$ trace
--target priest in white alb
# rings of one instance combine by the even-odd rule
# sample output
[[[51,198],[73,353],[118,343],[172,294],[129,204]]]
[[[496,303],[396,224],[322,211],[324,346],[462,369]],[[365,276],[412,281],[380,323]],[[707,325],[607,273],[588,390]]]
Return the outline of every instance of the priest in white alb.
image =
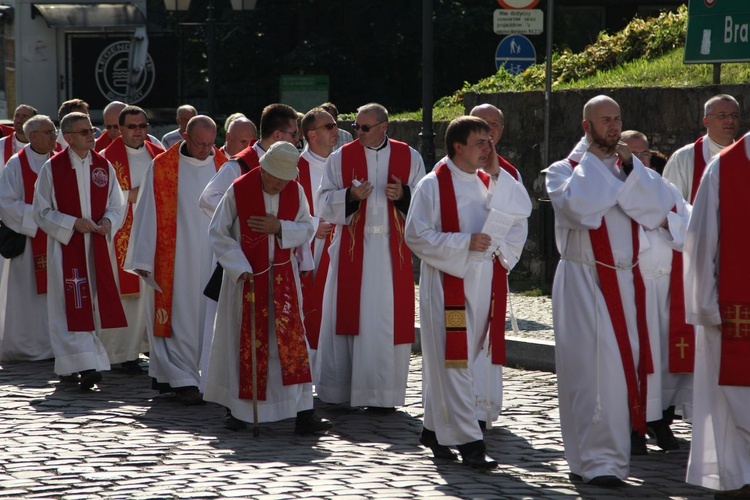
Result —
[[[215,146],[216,124],[209,116],[197,115],[188,122],[183,141],[155,158],[142,181],[130,237],[139,244],[128,246],[124,269],[136,272],[148,282],[152,289],[141,295],[142,305],[145,309],[147,330],[150,344],[149,374],[153,379],[152,388],[161,392],[174,392],[185,406],[204,404],[199,388],[199,366],[201,357],[209,353],[203,351],[203,333],[207,300],[202,291],[211,274],[212,252],[207,236],[209,220],[200,210],[198,199],[210,180],[227,159]]]
[[[725,149],[709,163],[698,190],[688,228],[684,250],[686,311],[688,322],[696,326],[696,349],[694,379],[693,428],[687,482],[723,492],[718,498],[750,498],[750,372],[747,367],[750,356],[750,274],[747,261],[747,250],[750,245],[750,234],[747,230],[747,215],[750,211],[750,199],[746,191],[747,177],[750,170],[750,133]]]
[[[26,245],[22,254],[7,261],[7,281],[3,280],[0,296],[0,308],[6,313],[4,322],[0,327],[0,361],[11,360],[40,360],[53,358],[50,340],[47,309],[47,236],[33,219],[32,208],[36,180],[39,172],[54,150],[57,132],[51,119],[45,115],[35,115],[24,122],[24,134],[31,142],[9,160],[0,178],[0,219],[11,229],[26,236]]]
[[[518,262],[527,234],[527,219],[531,211],[531,202],[524,187],[504,170],[499,170],[497,183],[492,182],[490,175],[480,170],[494,153],[488,124],[478,117],[462,117],[451,121],[446,132],[447,158],[420,182],[414,192],[406,223],[405,238],[410,248],[422,261],[420,280],[420,311],[423,358],[423,388],[424,426],[419,441],[431,449],[436,458],[455,458],[449,446],[457,446],[464,464],[479,469],[492,469],[498,463],[486,456],[482,430],[477,419],[477,406],[487,403],[478,399],[474,390],[474,364],[486,367],[485,358],[500,369],[492,372],[502,379],[501,365],[505,363],[505,316],[507,300],[507,273]],[[493,230],[485,229],[485,222],[491,217]],[[502,383],[497,381],[501,392],[492,399],[502,399]]]
[[[204,397],[225,406],[232,412],[225,419],[225,425],[237,431],[253,420],[253,400],[257,400],[258,422],[272,422],[296,416],[295,433],[304,434],[327,430],[332,424],[314,415],[310,365],[302,315],[302,298],[296,259],[292,249],[309,241],[314,232],[304,192],[297,182],[299,152],[291,143],[283,141],[274,144],[260,159],[261,166],[236,180],[222,199],[211,222],[209,237],[224,272]],[[257,394],[253,394],[253,371],[256,378]],[[253,345],[257,346],[255,362],[252,358]]]
[[[607,487],[622,486],[629,473],[632,431],[644,436],[646,429],[647,375],[653,371],[646,317],[645,287],[638,264],[642,226],[651,231],[666,223],[667,215],[674,204],[670,190],[658,174],[646,168],[621,141],[622,121],[619,105],[611,98],[601,95],[590,99],[584,107],[582,125],[585,135],[567,158],[550,166],[546,178],[546,187],[555,212],[556,243],[561,255],[553,286],[553,310],[561,426],[565,453],[571,472],[570,479]]]
[[[117,279],[122,305],[129,323],[126,328],[102,332],[101,339],[109,355],[110,363],[120,363],[123,371],[132,374],[142,373],[139,363],[139,354],[150,350],[146,333],[146,312],[139,300],[140,295],[149,291],[137,275],[124,271],[123,266],[129,244],[137,245],[137,241],[130,239],[134,212],[141,182],[153,158],[164,151],[161,147],[147,140],[148,120],[144,110],[136,106],[123,106],[117,119],[120,133],[101,153],[114,166],[122,190],[127,199],[128,207],[123,226],[115,233],[112,258],[117,262]]]
[[[55,359],[55,372],[60,375],[79,374],[81,390],[89,390],[102,379],[101,371],[110,369],[106,351],[98,337],[102,328],[118,328],[127,325],[114,276],[115,263],[110,260],[111,237],[121,224],[125,214],[126,203],[113,168],[106,159],[93,151],[95,145],[94,132],[88,114],[73,112],[66,115],[61,122],[61,130],[68,147],[46,162],[39,173],[32,206],[34,221],[48,236],[47,243],[48,314],[50,338]]]

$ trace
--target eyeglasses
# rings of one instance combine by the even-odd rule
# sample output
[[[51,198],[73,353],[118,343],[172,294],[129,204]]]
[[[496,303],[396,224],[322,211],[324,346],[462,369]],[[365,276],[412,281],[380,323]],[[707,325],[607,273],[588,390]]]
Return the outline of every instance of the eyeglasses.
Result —
[[[53,137],[57,135],[57,130],[53,128],[54,129],[48,130],[40,130],[32,131],[35,133],[40,133]]]
[[[372,129],[377,126],[383,123],[385,123],[385,121],[381,121],[373,125],[362,125],[356,122],[351,125],[353,130],[357,131],[361,129],[363,133],[367,133]]]
[[[278,129],[281,132],[285,134],[289,134],[293,139],[296,139],[298,135],[298,131],[294,131],[294,132]]]
[[[314,130],[321,129],[319,128],[324,128],[329,131],[333,130],[334,128],[338,128],[338,125],[335,123],[327,123],[325,124],[317,127],[316,126]]]
[[[115,129],[119,128],[119,125],[117,124],[105,124],[105,129],[108,130]]]
[[[86,137],[90,135],[94,134],[95,130],[92,128],[87,128],[79,131],[71,131],[66,133],[71,134],[79,134],[83,137]]]
[[[736,113],[709,113],[705,116],[715,116],[721,121],[728,119],[726,118],[730,118],[734,121],[740,120],[740,114],[735,112]]]
[[[652,155],[651,151],[645,150],[647,151],[637,152],[633,152],[632,154],[642,160],[649,159],[653,156]]]
[[[134,124],[130,123],[125,127],[130,130],[134,130],[138,128],[140,129],[144,129],[148,128],[149,124],[148,123],[144,123]]]

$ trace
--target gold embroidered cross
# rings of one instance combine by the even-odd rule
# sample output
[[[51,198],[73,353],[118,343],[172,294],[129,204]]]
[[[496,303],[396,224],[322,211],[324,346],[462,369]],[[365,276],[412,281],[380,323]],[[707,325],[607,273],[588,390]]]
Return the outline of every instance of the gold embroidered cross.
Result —
[[[722,317],[722,325],[726,332],[736,338],[746,337],[750,336],[750,310],[747,306],[736,304],[727,306]]]
[[[686,343],[684,337],[681,337],[679,343],[675,344],[675,348],[676,347],[680,349],[680,357],[681,359],[685,359],[685,348],[690,346],[690,344]]]
[[[252,302],[254,299],[254,294],[250,292],[249,292],[245,294],[245,300],[249,302]]]
[[[279,285],[283,282],[283,279],[281,275],[277,275],[275,279],[275,280],[278,286]]]

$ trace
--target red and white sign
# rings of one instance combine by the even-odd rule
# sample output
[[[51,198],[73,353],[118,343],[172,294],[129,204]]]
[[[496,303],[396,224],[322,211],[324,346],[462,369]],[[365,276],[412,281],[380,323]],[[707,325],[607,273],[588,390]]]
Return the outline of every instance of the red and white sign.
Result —
[[[499,5],[506,9],[530,9],[534,7],[538,4],[539,0],[498,0]]]

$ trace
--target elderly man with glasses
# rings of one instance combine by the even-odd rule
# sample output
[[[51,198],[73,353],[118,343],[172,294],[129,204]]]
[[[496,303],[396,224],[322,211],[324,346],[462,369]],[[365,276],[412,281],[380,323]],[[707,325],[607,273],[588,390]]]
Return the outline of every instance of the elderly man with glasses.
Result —
[[[684,199],[690,203],[694,201],[703,173],[709,161],[725,148],[733,143],[739,132],[740,110],[737,100],[729,94],[719,94],[709,99],[704,105],[704,115],[702,121],[707,131],[706,135],[699,138],[693,143],[687,145],[678,150],[671,156],[664,169],[663,176],[674,184],[681,193]]]
[[[409,208],[412,191],[425,173],[421,155],[404,143],[387,137],[388,112],[381,104],[372,103],[359,107],[353,127],[359,138],[334,152],[326,162],[324,175],[316,197],[317,215],[338,227],[329,251],[330,263],[324,291],[320,335],[315,369],[318,394],[321,400],[331,403],[348,403],[352,406],[366,407],[372,413],[388,413],[404,403],[411,346],[414,340],[414,287],[411,253],[404,240],[404,220]]]
[[[13,122],[14,122],[15,132],[0,139],[0,153],[1,157],[0,172],[11,157],[29,143],[29,139],[25,134],[23,130],[23,126],[26,121],[37,114],[37,110],[30,105],[21,104],[15,110]]]
[[[201,292],[211,273],[211,249],[207,236],[209,221],[201,212],[196,201],[211,178],[226,161],[226,157],[215,147],[216,125],[210,117],[198,114],[189,121],[182,142],[156,157],[147,170],[141,186],[130,237],[138,245],[129,245],[124,267],[142,276],[159,294],[150,289],[141,295],[142,305],[145,309],[147,333],[150,345],[150,360],[149,373],[153,380],[152,388],[161,392],[175,392],[184,405],[204,404],[199,388],[199,365],[201,357],[208,354],[202,350],[202,334],[206,313],[206,300]]]
[[[65,115],[61,122],[61,130],[68,147],[46,162],[39,173],[32,208],[34,221],[47,235],[47,278],[49,333],[55,358],[55,372],[62,376],[79,373],[81,390],[89,390],[102,379],[101,371],[110,369],[106,351],[98,337],[102,329],[126,327],[126,320],[119,297],[109,247],[112,236],[122,223],[126,209],[126,202],[113,167],[108,161],[93,150],[95,145],[94,132],[88,114],[72,112]]]

